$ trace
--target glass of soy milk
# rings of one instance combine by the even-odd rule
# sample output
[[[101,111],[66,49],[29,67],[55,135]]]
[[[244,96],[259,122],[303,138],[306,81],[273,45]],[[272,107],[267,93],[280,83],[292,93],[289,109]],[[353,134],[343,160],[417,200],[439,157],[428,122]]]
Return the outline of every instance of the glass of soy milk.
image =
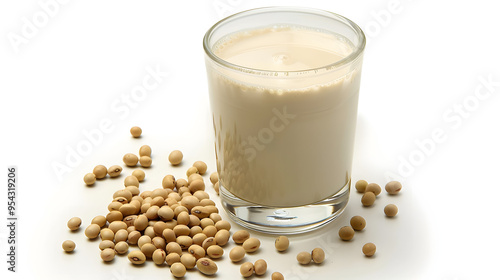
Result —
[[[331,221],[341,214],[348,201],[351,181],[351,171],[362,60],[366,37],[357,25],[345,17],[326,11],[306,8],[284,7],[266,7],[243,12],[224,18],[207,31],[203,41],[215,138],[215,149],[221,201],[229,216],[239,224],[260,231],[272,233],[300,233],[315,229]]]

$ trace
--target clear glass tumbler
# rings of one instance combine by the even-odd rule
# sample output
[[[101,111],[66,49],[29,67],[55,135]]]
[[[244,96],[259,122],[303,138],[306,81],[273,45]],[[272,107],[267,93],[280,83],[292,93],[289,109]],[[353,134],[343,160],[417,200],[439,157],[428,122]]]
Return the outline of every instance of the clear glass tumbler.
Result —
[[[307,8],[285,7],[266,7],[242,12],[223,19],[208,30],[203,41],[215,137],[215,148],[221,200],[230,217],[243,226],[268,233],[298,233],[308,231],[324,225],[342,213],[348,201],[351,181],[351,171],[362,60],[365,43],[365,37],[361,29],[347,18],[330,12]]]

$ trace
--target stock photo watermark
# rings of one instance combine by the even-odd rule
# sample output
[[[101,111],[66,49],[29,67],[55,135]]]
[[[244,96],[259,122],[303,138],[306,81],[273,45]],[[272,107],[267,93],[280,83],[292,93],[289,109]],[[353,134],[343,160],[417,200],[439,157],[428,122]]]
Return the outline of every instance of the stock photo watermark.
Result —
[[[414,140],[415,147],[405,155],[400,155],[397,157],[398,161],[397,173],[390,172],[386,172],[385,176],[388,181],[395,180],[403,180],[413,175],[417,168],[422,165],[435,153],[439,146],[446,142],[449,138],[450,131],[455,131],[461,128],[466,120],[470,118],[480,108],[481,104],[500,92],[500,80],[494,80],[492,74],[485,76],[479,76],[477,85],[473,88],[475,89],[458,102],[451,104],[442,114],[443,125],[433,128],[429,136],[419,139]]]
[[[31,16],[24,16],[20,19],[22,23],[18,31],[12,31],[7,34],[7,37],[15,53],[19,53],[21,47],[27,44],[39,34],[41,30],[47,26],[53,18],[57,16],[60,12],[62,7],[68,3],[69,3],[69,0],[41,0],[37,2],[39,9],[34,12]]]
[[[94,148],[102,144],[106,134],[113,133],[116,123],[124,120],[130,115],[132,110],[137,108],[148,96],[162,84],[169,75],[169,73],[165,71],[158,64],[153,66],[147,66],[145,69],[146,74],[142,79],[141,83],[133,87],[129,92],[123,93],[112,101],[110,105],[110,111],[114,115],[111,117],[104,117],[98,122],[98,126],[92,129],[83,129],[82,134],[83,138],[74,145],[66,145],[64,149],[66,154],[63,161],[52,161],[51,166],[57,178],[61,181],[64,175],[80,165],[84,157],[90,154]]]
[[[237,7],[238,7],[245,1],[241,0],[216,0],[212,2],[212,6],[219,18],[220,17],[221,18],[229,15],[235,11]]]

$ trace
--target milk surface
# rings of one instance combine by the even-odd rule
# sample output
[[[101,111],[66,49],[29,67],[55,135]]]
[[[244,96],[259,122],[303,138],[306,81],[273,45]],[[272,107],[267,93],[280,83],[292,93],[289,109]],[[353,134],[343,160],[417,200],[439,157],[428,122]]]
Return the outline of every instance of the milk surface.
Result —
[[[285,207],[305,205],[318,202],[335,194],[350,181],[355,128],[356,122],[361,63],[331,65],[344,59],[353,52],[353,44],[340,35],[297,27],[279,27],[275,26],[232,34],[220,40],[213,48],[214,55],[230,63],[230,70],[207,60],[210,96],[216,139],[215,147],[220,184],[234,195],[244,200],[262,205]]]

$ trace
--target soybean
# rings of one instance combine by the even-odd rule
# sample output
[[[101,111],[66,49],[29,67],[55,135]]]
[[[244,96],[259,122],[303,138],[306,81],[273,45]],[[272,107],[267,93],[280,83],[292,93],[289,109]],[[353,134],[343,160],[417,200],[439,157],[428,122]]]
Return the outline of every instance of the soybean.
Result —
[[[130,261],[132,263],[137,265],[142,264],[146,261],[146,256],[141,251],[137,250],[133,251],[128,254],[128,258]]]
[[[139,152],[139,156],[146,156],[151,157],[151,151],[152,153],[151,147],[147,145],[144,145],[140,147]]]
[[[93,170],[93,174],[95,175],[97,179],[102,179],[106,177],[107,173],[107,168],[103,165],[96,165]]]
[[[203,173],[204,175],[207,169],[207,164],[202,161],[197,161],[195,162],[194,162],[193,166],[197,168],[199,174],[203,175]]]
[[[113,260],[115,256],[115,252],[114,249],[108,248],[103,250],[102,250],[100,255],[103,261],[108,262]]]
[[[279,272],[274,272],[271,277],[271,280],[284,280],[284,276]]]
[[[314,263],[318,264],[322,263],[325,259],[325,252],[320,248],[316,248],[312,250],[311,257],[314,262]]]
[[[360,231],[364,229],[366,225],[366,222],[364,218],[360,216],[353,216],[350,221],[350,223],[351,227],[355,230]]]
[[[99,243],[99,249],[102,250],[110,248],[110,249],[114,249],[115,245],[115,243],[113,241],[109,240],[104,240]]]
[[[244,250],[248,253],[250,252],[254,252],[258,250],[260,246],[260,240],[259,240],[256,238],[249,238],[244,242],[242,246]]]
[[[83,179],[85,184],[88,186],[90,186],[94,184],[96,180],[96,175],[93,173],[87,173],[84,177]]]
[[[136,138],[140,137],[142,133],[142,129],[140,127],[136,126],[135,126],[130,129],[130,131],[131,135],[135,138]]]
[[[248,231],[244,230],[239,230],[234,233],[232,238],[235,243],[237,244],[241,244],[245,241],[250,238],[250,235]]]
[[[224,250],[218,245],[210,245],[206,250],[207,255],[211,258],[214,259],[220,258],[223,256]]]
[[[82,222],[80,218],[78,217],[72,217],[67,223],[68,228],[73,231],[77,230],[80,226]]]
[[[182,152],[178,150],[175,150],[170,153],[168,158],[171,164],[175,166],[180,164],[182,162],[183,156]]]
[[[254,270],[254,265],[250,262],[244,262],[240,267],[240,272],[243,277],[249,277],[253,274]]]
[[[65,252],[71,252],[75,249],[76,245],[73,241],[69,240],[67,240],[62,243],[62,247]]]
[[[220,229],[215,235],[216,244],[223,246],[227,244],[229,240],[230,236],[230,235],[229,231],[225,229]]]
[[[130,175],[132,176],[127,176],[124,181],[124,186],[126,187],[130,186],[134,186],[139,187],[139,181],[137,177]]]
[[[376,199],[376,195],[372,192],[365,192],[362,197],[361,200],[363,206],[368,207],[373,205]]]
[[[310,253],[308,252],[300,252],[297,256],[296,258],[299,263],[303,265],[309,264],[310,263],[312,258]]]
[[[289,239],[285,236],[280,236],[276,238],[275,243],[275,248],[280,252],[287,250],[289,246]]]
[[[362,248],[362,252],[368,257],[370,257],[374,255],[376,251],[376,247],[374,243],[366,243]]]
[[[90,239],[94,239],[98,236],[101,229],[97,224],[92,224],[88,226],[85,231],[85,235]]]
[[[210,174],[210,180],[212,184],[214,184],[218,182],[218,173],[216,172],[214,172]]]
[[[377,197],[381,192],[381,188],[378,184],[374,183],[369,183],[366,188],[365,191],[366,192],[373,192]]]
[[[402,187],[402,185],[400,182],[396,181],[391,181],[386,184],[385,189],[389,194],[393,195],[397,194],[401,191]]]
[[[170,270],[173,276],[176,277],[183,277],[186,273],[186,268],[182,263],[178,262],[171,265]]]
[[[365,180],[360,180],[356,182],[355,186],[356,190],[360,193],[364,193],[368,184],[369,183]]]
[[[265,260],[261,259],[258,259],[254,264],[254,271],[256,275],[260,276],[265,274],[267,270],[267,264]]]
[[[127,166],[131,167],[136,166],[139,160],[137,156],[136,155],[131,153],[128,153],[123,156],[123,161]]]
[[[139,162],[142,167],[147,168],[151,166],[152,165],[152,161],[151,157],[147,156],[142,156],[139,158]]]
[[[186,176],[188,177],[193,174],[199,174],[199,172],[197,168],[193,166],[189,168],[188,169],[186,172]]]
[[[102,229],[103,225],[104,227],[107,221],[105,217],[101,215],[94,217],[91,222],[91,224],[96,224],[100,227],[101,227]]]
[[[396,205],[392,204],[387,204],[384,209],[384,213],[385,213],[387,217],[393,217],[397,215],[398,211],[398,207]]]
[[[214,275],[217,271],[217,266],[215,263],[215,262],[208,258],[201,258],[197,260],[197,267],[200,272],[206,275]]]
[[[153,262],[158,265],[160,265],[164,263],[166,258],[166,254],[164,250],[160,249],[156,249],[153,253],[152,258]]]
[[[121,174],[122,168],[122,167],[118,165],[114,165],[110,167],[109,167],[107,171],[110,177],[112,178],[117,177]]]
[[[338,233],[340,238],[345,241],[347,241],[351,240],[354,236],[354,231],[352,227],[348,226],[343,226],[345,227],[341,227]]]
[[[129,247],[128,243],[124,241],[121,241],[117,243],[116,244],[114,247],[115,251],[119,254],[124,254],[128,251]]]
[[[242,260],[245,256],[246,252],[245,251],[241,246],[237,246],[230,250],[229,256],[232,262],[238,262]]]
[[[187,269],[191,269],[195,267],[196,265],[196,261],[197,261],[196,257],[191,254],[182,254],[180,261]]]

